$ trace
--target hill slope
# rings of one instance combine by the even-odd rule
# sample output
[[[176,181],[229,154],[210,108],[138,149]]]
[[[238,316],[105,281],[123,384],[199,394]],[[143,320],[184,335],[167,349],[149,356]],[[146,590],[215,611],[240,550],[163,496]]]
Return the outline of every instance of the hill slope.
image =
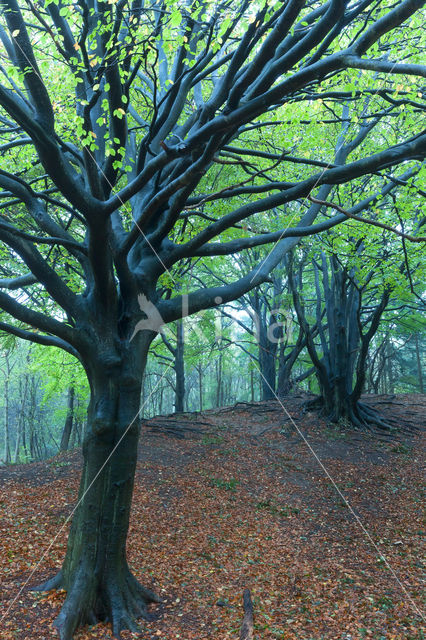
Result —
[[[421,431],[378,440],[373,435],[327,427],[316,415],[303,413],[303,397],[290,397],[282,408],[277,402],[248,404],[203,413],[153,418],[143,424],[128,552],[134,572],[165,599],[153,612],[157,619],[145,624],[145,640],[159,638],[166,640],[236,640],[242,617],[241,595],[246,586],[253,592],[256,640],[354,640],[359,638],[421,640],[420,562],[422,537],[421,490],[423,443]],[[76,499],[81,459],[76,451],[42,463],[1,469],[0,577],[3,620],[0,624],[2,639],[39,640],[55,637],[50,625],[64,597],[62,593],[36,594],[28,590],[59,566],[65,550],[67,522]],[[410,421],[420,426],[425,413],[426,396],[373,397],[366,399],[405,426]],[[112,638],[105,624],[78,633],[75,640]],[[125,632],[123,638],[137,637]]]

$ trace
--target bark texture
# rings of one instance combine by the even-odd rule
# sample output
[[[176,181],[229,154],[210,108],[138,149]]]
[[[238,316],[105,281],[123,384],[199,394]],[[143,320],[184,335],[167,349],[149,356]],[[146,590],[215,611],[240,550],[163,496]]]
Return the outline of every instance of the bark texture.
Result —
[[[140,361],[130,371],[128,366],[118,368],[114,367],[114,371],[95,367],[91,372],[91,399],[88,411],[88,426],[83,444],[84,465],[79,492],[78,505],[72,521],[64,563],[58,574],[38,589],[45,590],[60,588],[67,590],[66,601],[55,623],[61,640],[70,640],[78,626],[104,621],[110,622],[114,636],[119,637],[122,630],[138,631],[137,618],[149,618],[148,605],[160,600],[153,592],[139,584],[129,568],[126,557],[126,545],[136,465],[140,419],[139,414],[141,369],[146,363],[146,351],[135,350]]]

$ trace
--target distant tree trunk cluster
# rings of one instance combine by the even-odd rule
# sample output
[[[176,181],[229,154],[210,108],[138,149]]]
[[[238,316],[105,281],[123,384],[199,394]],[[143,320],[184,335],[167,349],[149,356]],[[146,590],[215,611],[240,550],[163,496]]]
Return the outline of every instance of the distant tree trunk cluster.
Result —
[[[193,337],[191,325],[181,320],[163,341],[170,355],[161,354],[147,365],[144,382],[145,413],[149,415],[186,411],[194,411],[234,404],[238,401],[270,400],[300,390],[319,394],[318,404],[330,420],[359,424],[358,408],[362,393],[422,392],[425,351],[423,335],[410,329],[411,306],[399,305],[407,316],[408,327],[392,327],[392,292],[388,289],[378,294],[376,288],[358,283],[355,271],[344,267],[334,253],[329,256],[323,253],[308,262],[306,253],[297,262],[294,257],[275,273],[270,284],[222,309],[215,324],[220,327],[220,340],[214,336],[213,319],[209,331]],[[164,378],[164,366],[170,366]]]
[[[30,350],[21,347],[3,350],[0,383],[0,395],[2,399],[3,437],[0,443],[0,458],[5,464],[30,462],[44,459],[66,450],[80,445],[84,429],[86,402],[76,394],[75,387],[71,386],[64,392],[61,388],[51,397],[45,398],[45,383],[39,371],[33,368],[34,357]],[[67,408],[65,413],[63,409],[65,397]]]

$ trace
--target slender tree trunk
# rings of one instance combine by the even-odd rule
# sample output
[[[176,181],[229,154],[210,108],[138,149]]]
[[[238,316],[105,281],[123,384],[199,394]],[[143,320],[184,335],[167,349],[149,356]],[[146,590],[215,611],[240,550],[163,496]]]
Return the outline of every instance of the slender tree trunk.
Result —
[[[424,391],[423,378],[421,361],[419,343],[419,336],[417,332],[415,334],[415,341],[416,355],[417,365],[419,384],[419,390],[423,395]]]
[[[25,438],[25,434],[23,434],[24,427],[24,420],[23,418],[25,406],[25,393],[22,397],[22,393],[20,393],[20,406],[17,418],[17,424],[16,437],[14,459],[14,463],[17,464],[20,458],[20,450],[21,442],[23,435],[24,435],[24,439]],[[24,441],[24,453],[25,451],[25,440]]]
[[[22,381],[20,384],[20,392],[19,394],[20,406],[18,410],[18,421],[14,460],[15,464],[20,460],[20,453],[21,441],[25,457],[28,454],[27,447],[25,427],[25,412],[27,408],[28,379],[28,375],[24,375],[24,385],[22,389]]]
[[[222,350],[219,353],[218,359],[216,362],[217,385],[216,390],[216,407],[222,406],[222,396],[223,398],[222,386],[223,382],[222,377]]]
[[[41,459],[44,459],[48,457],[47,450],[46,440],[45,436],[46,428],[45,430],[46,422],[45,417],[43,413],[39,418],[39,426],[40,440],[39,438],[40,445]]]
[[[177,343],[175,351],[175,371],[176,375],[175,394],[175,412],[184,412],[185,388],[185,378],[184,355],[184,328],[183,321],[179,320],[177,323]]]
[[[203,396],[202,373],[202,369],[200,365],[198,368],[198,379],[199,385],[198,383],[199,391],[199,408],[202,413],[203,409]]]
[[[60,451],[65,451],[68,449],[73,426],[74,416],[74,409],[75,389],[73,385],[68,388],[67,399],[67,414],[64,427],[62,434],[60,446]]]
[[[388,338],[386,347],[387,361],[387,365],[389,385],[389,394],[393,394],[395,389],[394,376],[392,358],[391,350],[391,346],[389,338]]]
[[[5,426],[4,449],[4,460],[6,464],[10,464],[11,460],[10,431],[10,425],[9,402],[9,383],[10,367],[7,353],[6,360],[6,374],[4,390],[5,392]]]
[[[39,460],[43,458],[40,454],[39,439],[38,401],[38,396],[37,392],[38,386],[38,381],[33,375],[30,380],[29,399],[29,406],[27,414],[28,418],[28,427],[30,447],[30,452],[31,460]]]
[[[164,389],[162,385],[161,388],[159,390],[159,414],[161,415],[163,412],[163,405]]]
[[[71,433],[70,448],[72,449],[81,443],[81,421],[75,418],[73,422],[73,428]]]
[[[26,426],[26,422],[24,417],[23,416],[22,423],[21,431],[22,437],[22,446],[24,454],[25,461],[28,462],[28,456],[27,441]]]
[[[34,442],[35,446],[36,454],[38,460],[42,460],[43,458],[43,454],[39,436],[40,431],[41,427],[40,423],[37,424],[37,429],[35,432]]]
[[[305,344],[303,331],[300,329],[298,338],[296,344],[286,356],[284,346],[281,346],[279,358],[278,374],[277,391],[277,395],[284,396],[290,393],[294,385],[294,382],[291,378],[293,368]]]

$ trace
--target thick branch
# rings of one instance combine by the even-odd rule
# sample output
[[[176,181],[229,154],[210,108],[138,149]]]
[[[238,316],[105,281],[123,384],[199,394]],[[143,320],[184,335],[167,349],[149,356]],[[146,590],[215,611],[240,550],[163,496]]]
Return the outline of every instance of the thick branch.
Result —
[[[333,185],[348,182],[355,178],[407,160],[411,158],[424,158],[426,154],[426,133],[408,142],[390,148],[372,156],[347,164],[324,170],[321,174],[317,174],[293,187],[284,190],[280,193],[249,203],[230,213],[225,215],[219,220],[202,231],[188,242],[175,251],[176,257],[194,255],[196,250],[213,238],[231,226],[255,214],[269,210],[299,198],[308,196],[313,188],[324,184]],[[175,259],[172,253],[170,258]]]
[[[3,9],[12,38],[16,59],[21,71],[24,75],[24,81],[32,100],[36,113],[36,118],[41,125],[53,132],[54,122],[53,108],[46,88],[43,82],[34,54],[28,33],[20,9],[16,0],[3,0]]]
[[[424,65],[399,63],[395,62],[390,62],[382,60],[366,59],[357,56],[347,55],[343,59],[348,68],[363,69],[387,73],[410,75],[424,77],[426,78],[426,66]]]
[[[316,234],[329,229],[345,221],[345,215],[341,215],[314,225],[306,227],[301,227],[297,226],[293,228],[285,229],[275,232],[246,238],[238,239],[229,242],[221,243],[208,243],[204,245],[199,249],[195,251],[193,255],[200,256],[229,255],[254,247],[263,245],[273,243],[285,238],[304,237]],[[312,202],[322,203],[313,199]]]
[[[76,334],[72,328],[60,322],[55,319],[37,311],[33,310],[19,302],[4,292],[0,291],[0,308],[16,319],[41,331],[54,335],[71,344],[76,344],[77,340]]]
[[[28,274],[26,275],[20,276],[13,278],[4,278],[0,279],[0,288],[4,288],[10,290],[17,290],[31,285],[38,282],[36,277],[32,274]]]
[[[77,358],[80,359],[79,353],[67,342],[55,336],[44,335],[25,330],[21,328],[11,325],[0,320],[0,330],[17,337],[35,343],[47,346],[52,346],[60,348],[66,351]]]

